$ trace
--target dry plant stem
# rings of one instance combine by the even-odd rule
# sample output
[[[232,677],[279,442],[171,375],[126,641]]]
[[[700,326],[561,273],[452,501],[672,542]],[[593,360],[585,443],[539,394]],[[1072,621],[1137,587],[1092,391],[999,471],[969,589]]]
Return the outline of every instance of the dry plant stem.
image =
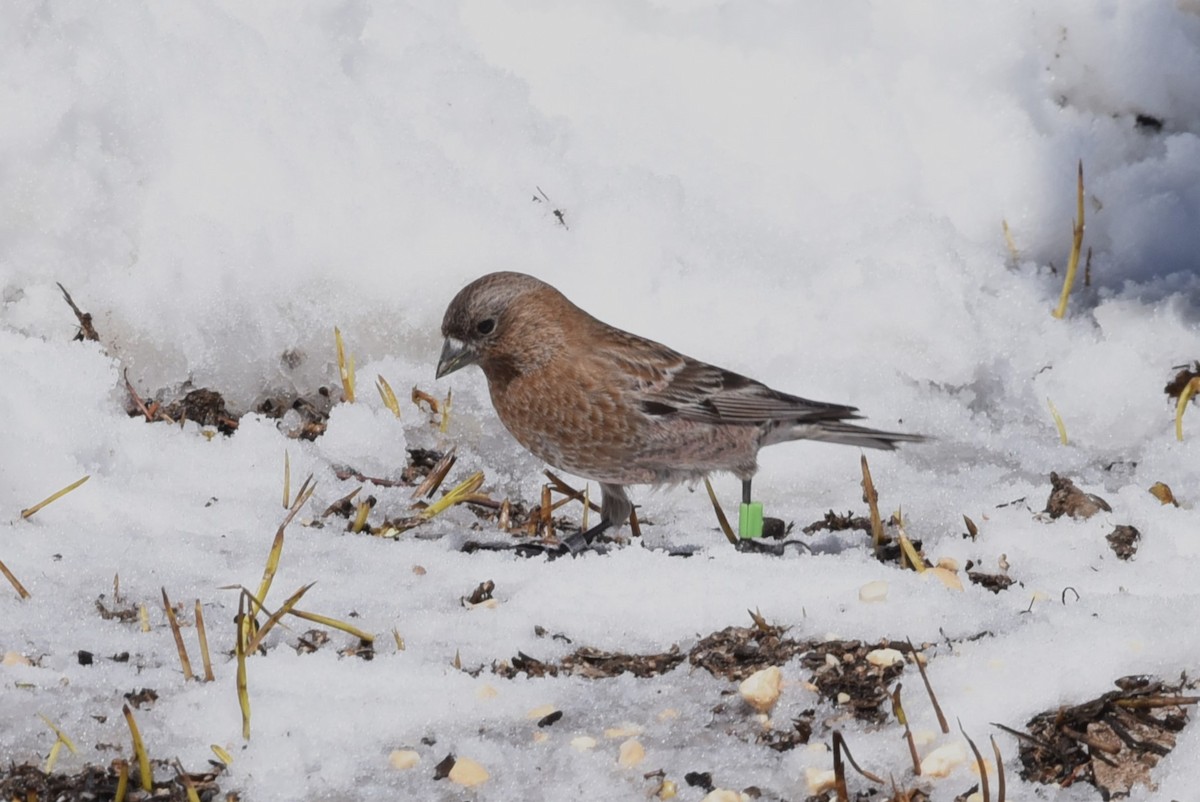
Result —
[[[290,456],[288,450],[285,449],[284,479],[283,488],[283,508],[288,509],[291,503],[290,486],[291,481],[290,466]]]
[[[419,513],[426,518],[432,518],[454,505],[461,503],[478,491],[484,481],[484,475],[483,471],[478,471],[448,492],[441,498],[431,504]]]
[[[452,403],[452,390],[448,390],[447,394],[442,407],[442,412],[439,424],[439,431],[443,434],[447,433],[449,428]]]
[[[551,498],[551,494],[550,485],[544,484],[541,489],[541,503],[540,507],[541,519],[541,526],[544,538],[551,539],[554,537],[554,530],[552,514],[553,512],[553,504]]]
[[[919,655],[910,638],[905,638],[925,687],[943,734],[948,734],[950,731],[947,720],[939,704]]]
[[[425,403],[429,406],[431,414],[438,415],[440,411],[440,403],[436,398],[414,386],[412,390],[411,397],[412,402],[419,410],[421,401]]]
[[[212,666],[205,627],[200,600],[198,598],[195,603],[195,616],[196,626],[202,661],[204,668],[204,680],[209,683],[215,679]]]
[[[435,464],[421,483],[412,492],[411,498],[415,499],[426,498],[431,498],[444,481],[449,471],[457,461],[456,446],[446,452]]]
[[[392,388],[382,375],[377,375],[377,379],[376,386],[385,407],[389,409],[397,419],[401,418],[401,412],[398,400]]]
[[[868,780],[882,785],[884,781],[881,777],[865,770],[858,765],[854,759],[840,731],[835,730],[832,736],[834,747],[834,756],[835,772],[840,761],[841,753],[844,752],[846,759],[855,770],[862,776]]]
[[[283,616],[291,612],[295,605],[315,583],[310,583],[303,586],[290,596],[279,609],[272,614],[257,631],[244,650],[249,654],[254,654],[269,631]]]
[[[153,791],[153,777],[149,757],[139,731],[131,709],[127,703],[123,708],[123,713],[131,733],[135,755],[138,762],[141,786],[144,791],[149,792]]]
[[[30,594],[15,576],[1,560],[0,563],[0,571],[15,589],[20,598],[25,599],[30,598]]]
[[[343,338],[339,328],[334,327],[338,367],[344,395],[346,401],[351,403],[355,402],[354,363],[352,356],[348,361],[346,357]]]
[[[164,586],[161,590],[163,602],[169,625],[173,635],[184,675],[185,681],[192,680],[194,676],[176,615],[170,603]]]
[[[878,506],[878,494],[874,486],[866,457],[862,455],[860,459],[863,478],[862,482],[864,501],[868,504],[870,516],[873,545],[877,556],[885,541],[884,532]]]
[[[89,480],[90,475],[85,475],[84,477],[76,481],[54,493],[45,499],[29,508],[23,509],[20,514],[23,519],[27,519],[31,517],[43,508],[79,487]]]
[[[325,616],[292,608],[289,612],[290,615],[348,633],[368,643],[374,643],[374,635],[365,632],[347,623]]]
[[[1085,225],[1084,186],[1082,160],[1078,163],[1077,186],[1077,217],[1073,224],[1073,239],[1065,277],[1058,307],[1052,313],[1055,318],[1062,319],[1065,315],[1070,292],[1076,277],[1082,248],[1082,243]]]
[[[723,510],[712,486],[706,475],[704,482],[710,501],[713,506],[719,526],[729,542],[734,545],[737,545],[738,537],[734,532]]]
[[[921,770],[919,754],[901,702],[901,694],[902,684],[898,683],[891,695],[893,713],[904,728],[906,741],[908,745],[913,765],[913,772],[915,776],[921,776]]]
[[[636,508],[631,511],[629,523],[630,525],[632,536],[639,538],[642,536],[639,520],[637,515]]]
[[[174,758],[173,765],[177,774],[177,779],[185,788],[189,802],[202,802],[194,783],[189,775],[183,768],[178,758]]]
[[[123,759],[119,759],[114,761],[118,774],[118,782],[114,797],[114,802],[125,802],[126,795],[128,790],[129,769],[129,765],[127,761]]]
[[[244,740],[250,740],[250,705],[247,682],[245,641],[247,628],[244,622],[247,615],[246,604],[247,593],[239,594],[239,604],[235,645],[236,665],[236,689],[242,717],[242,732]]]
[[[1053,402],[1050,398],[1047,398],[1047,403],[1053,419],[1062,445],[1068,445],[1069,441],[1064,421]]]
[[[997,777],[997,802],[1006,802],[1006,781],[1003,761],[1000,749],[994,736],[989,736],[993,750],[996,763]]]
[[[989,782],[986,765],[984,760],[980,751],[974,742],[966,732],[960,720],[958,720],[960,731],[970,747],[976,759],[980,778],[980,784],[983,802],[991,802]]]
[[[582,492],[576,489],[567,483],[551,471],[547,469],[542,472],[550,481],[555,491],[574,500],[585,503],[591,511],[600,512],[601,508],[587,499],[586,490]]]
[[[1019,252],[1006,219],[1002,219],[1002,226],[1007,248],[1009,252],[1010,262],[1013,266],[1019,265],[1020,257]]]
[[[1183,440],[1183,433],[1182,424],[1184,412],[1188,402],[1196,392],[1200,392],[1200,376],[1192,379],[1184,386],[1179,395],[1176,411],[1175,420],[1175,428],[1178,442]]]
[[[354,498],[363,488],[360,486],[332,503],[319,517],[325,518],[333,514],[354,499]]]
[[[898,538],[901,549],[901,553],[911,568],[919,573],[923,573],[926,569],[924,562],[909,538],[907,536],[902,525],[900,525]]]
[[[285,518],[277,530],[267,561],[257,595],[252,597],[252,602],[256,605],[260,605],[265,600],[278,567],[284,540],[285,529],[303,506],[308,501],[316,487],[311,473],[302,485]],[[242,621],[242,627],[248,631],[251,618],[258,613],[257,609],[252,611],[252,615]]]
[[[1189,705],[1200,703],[1200,696],[1145,696],[1141,697],[1114,700],[1113,705],[1127,709],[1154,709],[1166,707]]]
[[[99,341],[99,337],[92,323],[92,315],[81,310],[76,304],[69,293],[61,283],[56,282],[66,301],[70,306],[78,321],[80,326],[80,332],[75,339],[82,340]]]

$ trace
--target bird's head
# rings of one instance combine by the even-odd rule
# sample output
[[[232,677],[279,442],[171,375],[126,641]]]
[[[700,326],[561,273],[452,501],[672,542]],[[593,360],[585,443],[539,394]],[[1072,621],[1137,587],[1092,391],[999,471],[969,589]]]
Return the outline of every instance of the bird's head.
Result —
[[[479,364],[489,376],[520,371],[525,364],[543,357],[549,344],[545,335],[545,319],[537,310],[548,300],[565,299],[551,286],[529,275],[513,272],[498,272],[483,276],[464,287],[450,303],[444,315],[441,330],[445,340],[435,375],[440,378],[471,364]]]

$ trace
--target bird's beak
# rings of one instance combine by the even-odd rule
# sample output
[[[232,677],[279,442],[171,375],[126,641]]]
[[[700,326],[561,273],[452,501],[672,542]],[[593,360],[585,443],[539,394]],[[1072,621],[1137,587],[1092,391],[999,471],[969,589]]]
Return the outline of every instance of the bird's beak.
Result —
[[[436,378],[440,378],[476,362],[479,354],[473,347],[454,338],[447,337],[444,344],[436,370]]]

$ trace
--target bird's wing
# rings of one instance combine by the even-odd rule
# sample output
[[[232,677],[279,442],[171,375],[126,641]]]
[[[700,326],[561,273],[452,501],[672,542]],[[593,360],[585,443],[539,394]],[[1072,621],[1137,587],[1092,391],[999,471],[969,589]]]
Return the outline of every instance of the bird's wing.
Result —
[[[630,382],[630,390],[645,413],[656,416],[669,416],[701,422],[752,425],[783,421],[806,422],[836,421],[860,417],[854,407],[813,401],[779,392],[750,378],[685,356],[658,343],[621,332],[604,354]]]

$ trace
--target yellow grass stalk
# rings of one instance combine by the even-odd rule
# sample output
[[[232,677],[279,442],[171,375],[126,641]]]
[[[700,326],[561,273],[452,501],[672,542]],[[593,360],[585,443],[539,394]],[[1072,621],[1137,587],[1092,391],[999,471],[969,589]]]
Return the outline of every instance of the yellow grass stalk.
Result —
[[[292,608],[289,612],[290,615],[348,633],[368,643],[374,643],[374,636],[342,621],[325,616]]]
[[[452,403],[452,390],[448,390],[447,394],[442,406],[441,418],[439,424],[439,431],[443,434],[447,432],[449,427]]]
[[[290,456],[288,450],[285,448],[284,480],[283,487],[283,500],[282,504],[284,509],[290,508],[290,485],[291,481],[290,468]]]
[[[188,773],[184,770],[180,761],[176,757],[174,764],[179,782],[184,785],[187,797],[190,802],[201,802],[199,794],[193,781]]]
[[[123,759],[118,759],[113,761],[118,773],[118,782],[114,797],[114,802],[125,802],[126,795],[128,790],[129,770],[129,765],[127,761]]]
[[[355,402],[355,389],[354,360],[352,356],[348,359],[346,357],[343,338],[339,328],[334,327],[339,374],[343,388],[345,400],[351,403]]]
[[[401,410],[396,396],[392,388],[382,375],[377,375],[376,387],[386,408],[390,410],[397,419],[401,418]]]
[[[484,482],[484,475],[483,471],[478,471],[448,492],[441,498],[433,502],[420,513],[425,518],[432,518],[454,505],[463,501],[478,490]]]
[[[734,533],[709,480],[706,475],[704,478],[704,483],[715,512],[717,520],[722,531],[730,543],[736,545],[738,541],[738,537]]]
[[[862,454],[860,461],[862,476],[863,497],[869,508],[873,544],[877,554],[885,541],[885,536],[883,526],[878,507],[878,494],[874,486],[866,457]]]
[[[247,682],[246,661],[246,651],[245,647],[247,631],[244,621],[248,613],[245,604],[246,594],[239,595],[238,624],[235,643],[236,667],[236,689],[242,717],[242,732],[244,740],[250,740],[250,717],[251,713]]]
[[[86,474],[84,477],[59,490],[40,502],[28,508],[21,510],[20,514],[23,519],[27,519],[31,517],[43,508],[84,484],[91,476]]]
[[[1050,398],[1047,398],[1047,403],[1057,430],[1061,444],[1068,445],[1069,441],[1064,421],[1053,402]]]
[[[15,576],[1,560],[0,562],[0,573],[7,579],[17,592],[20,598],[25,599],[30,598],[30,594]]]
[[[202,607],[199,598],[195,602],[195,619],[203,666],[204,666],[204,680],[209,683],[215,679],[211,661],[206,632],[202,611]]]
[[[233,763],[233,757],[228,751],[219,745],[215,744],[209,746],[214,754],[221,762],[227,766]]]
[[[1052,313],[1054,317],[1060,319],[1065,316],[1069,296],[1078,270],[1085,224],[1084,183],[1082,161],[1078,163],[1077,186],[1077,217],[1073,224],[1073,239],[1063,287],[1058,306]]]
[[[127,722],[131,734],[135,756],[138,762],[142,790],[150,793],[153,789],[153,777],[149,758],[131,709],[127,703],[123,708],[123,714]]]
[[[274,612],[258,630],[244,649],[249,654],[254,654],[270,629],[285,615],[289,613],[295,605],[315,583],[310,583],[303,586],[290,596],[278,610]]]
[[[192,680],[194,676],[176,615],[170,603],[164,586],[161,590],[164,607],[170,628],[174,637],[185,680]]]
[[[1200,376],[1192,379],[1184,386],[1179,395],[1176,411],[1175,420],[1175,428],[1177,440],[1183,441],[1183,433],[1182,424],[1184,412],[1188,402],[1196,392],[1200,392]]]

